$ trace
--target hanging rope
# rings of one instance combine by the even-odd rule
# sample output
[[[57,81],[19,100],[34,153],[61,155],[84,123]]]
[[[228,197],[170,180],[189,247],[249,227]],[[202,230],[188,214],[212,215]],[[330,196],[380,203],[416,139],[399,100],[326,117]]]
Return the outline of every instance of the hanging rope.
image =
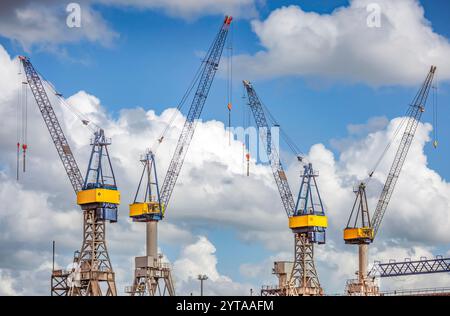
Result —
[[[436,79],[436,83],[432,88],[432,99],[433,105],[432,103],[433,113],[433,147],[436,148],[438,147],[438,82]]]
[[[367,185],[370,181],[372,179],[373,175],[376,171],[392,145],[395,141],[396,140],[399,133],[403,128],[405,124],[406,123],[411,111],[413,110],[412,107],[408,107],[408,108],[400,123],[394,132],[393,136],[386,146],[377,160],[374,166],[369,173],[369,178],[364,183]]]
[[[17,96],[16,117],[16,170],[16,177],[17,181],[19,180],[20,160],[20,152],[21,138],[20,140],[21,134],[21,101],[22,93],[21,95],[23,77],[22,79],[21,65],[19,61],[18,63],[18,71],[19,87],[17,90]]]
[[[267,106],[262,102],[261,103],[265,112],[268,114],[269,120],[272,124],[273,125],[278,127],[280,132],[280,135],[282,139],[286,144],[289,148],[291,152],[295,155],[300,163],[304,164],[306,163],[305,158],[306,155],[302,152],[296,144],[289,136],[284,130],[269,110]]]
[[[27,120],[28,112],[27,114],[28,108],[28,91],[27,86],[28,84],[26,80],[23,80],[22,83],[22,146],[23,162],[23,166],[22,171],[26,173],[26,154],[28,146],[27,143]]]
[[[250,125],[250,120],[251,112],[248,108],[248,105],[246,100],[245,89],[246,88],[242,87],[242,101],[244,104],[242,108],[242,112],[243,114],[242,118],[243,132],[242,156],[243,173],[247,176],[251,175],[250,174],[250,157],[251,159],[250,150],[250,137],[245,132]]]
[[[201,76],[203,70],[203,66],[207,59],[203,59],[198,68],[191,82],[177,106],[177,111],[174,112],[169,121],[160,135],[150,148],[149,150],[156,154],[160,144],[164,141],[166,134],[173,125],[177,115],[182,109],[186,103],[187,100],[192,91],[199,80]],[[212,43],[204,57],[209,56],[211,51],[214,48]]]
[[[76,118],[84,125],[93,133],[101,129],[98,125],[91,121],[91,120],[88,116],[72,106],[65,100],[62,94],[58,92],[54,86],[50,83],[50,81],[45,78],[42,74],[38,72],[39,76],[40,76],[45,87],[53,93],[59,102],[61,104],[68,109],[71,114]]]
[[[227,50],[228,54],[227,59],[227,99],[228,119],[229,141],[229,145],[231,145],[231,114],[232,106],[233,98],[232,100],[233,78],[233,30],[234,26],[232,24],[230,31],[230,35],[228,38],[228,43]]]

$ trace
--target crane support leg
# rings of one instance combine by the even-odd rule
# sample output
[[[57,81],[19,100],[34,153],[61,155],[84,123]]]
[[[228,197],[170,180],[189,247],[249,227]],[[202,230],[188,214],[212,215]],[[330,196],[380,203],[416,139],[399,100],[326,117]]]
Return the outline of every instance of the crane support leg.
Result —
[[[98,219],[96,215],[96,208],[83,211],[84,217],[83,242],[78,260],[76,260],[78,267],[75,268],[74,278],[69,293],[70,296],[116,296],[117,292],[115,282],[115,275],[112,268],[106,245],[105,234],[105,221]]]
[[[153,257],[156,258],[157,256],[157,234],[158,222],[156,221],[150,221],[146,223],[146,240],[147,256]]]
[[[301,234],[297,233],[295,236],[295,259],[293,268],[289,283],[288,296],[314,296],[323,295],[323,291],[320,284],[314,261],[314,244],[310,242],[306,234]]]
[[[140,257],[135,257],[135,269],[133,285],[125,288],[125,292],[130,294],[132,296],[175,296],[175,291],[172,278],[170,265],[162,262],[162,255],[158,255],[157,242],[158,221],[148,221],[146,224],[146,256]]]
[[[359,268],[358,273],[358,279],[350,280],[347,281],[346,290],[348,295],[353,296],[380,296],[379,288],[375,281],[374,277],[368,275],[368,254],[369,244],[358,244],[358,264]]]
[[[359,279],[362,283],[367,277],[368,257],[368,245],[366,244],[360,244],[359,247],[359,268],[358,273]]]

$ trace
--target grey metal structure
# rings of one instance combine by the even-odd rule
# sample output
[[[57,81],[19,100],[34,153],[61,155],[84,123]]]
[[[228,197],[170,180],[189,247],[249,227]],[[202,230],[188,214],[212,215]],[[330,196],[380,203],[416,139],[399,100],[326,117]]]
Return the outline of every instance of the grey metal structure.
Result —
[[[159,207],[159,212],[150,218],[137,219],[133,218],[134,221],[141,221],[146,222],[147,228],[147,257],[135,257],[135,272],[133,286],[126,287],[125,291],[131,295],[175,295],[175,291],[169,265],[161,262],[162,256],[158,256],[157,251],[157,231],[158,221],[163,218],[163,214],[162,209],[166,210],[179,175],[190,144],[194,134],[197,123],[207,99],[211,86],[218,68],[227,36],[232,19],[232,16],[226,16],[206,56],[200,69],[201,73],[198,82],[197,88],[187,115],[186,120],[180,135],[172,158],[165,176],[160,192],[157,180],[155,180],[157,195],[157,200]],[[150,165],[147,169],[149,173],[148,178],[147,189],[149,190],[152,183],[150,179]],[[151,165],[155,166],[154,158],[152,153],[151,161]],[[164,282],[162,290],[159,284],[160,279]],[[156,169],[154,169],[154,175],[156,178]],[[150,197],[150,193],[145,197]]]
[[[442,256],[438,256],[433,259],[422,258],[419,260],[414,260],[414,261],[406,259],[402,262],[393,262],[386,263],[376,262],[369,273],[369,276],[374,277],[379,277],[383,278],[388,277],[393,277],[411,275],[415,275],[437,273],[446,273],[450,272],[450,258],[443,258]]]
[[[164,295],[174,296],[175,292],[174,283],[172,279],[170,264],[162,262],[163,255],[158,254],[158,235],[157,231],[158,227],[158,221],[163,218],[163,207],[160,202],[158,180],[156,172],[156,163],[155,158],[152,152],[148,152],[141,161],[144,166],[142,175],[134,201],[136,204],[144,175],[146,175],[146,180],[143,200],[143,204],[148,203],[149,207],[157,207],[157,212],[143,215],[141,218],[132,218],[136,222],[144,222],[146,226],[146,256],[135,257],[135,268],[133,285],[125,287],[125,292],[133,296],[166,296]],[[156,187],[153,190],[152,186]]]
[[[178,140],[177,145],[167,171],[161,190],[161,203],[167,207],[178,177],[180,173],[186,154],[193,136],[197,122],[200,117],[203,108],[207,98],[214,78],[217,71],[229,29],[232,20],[232,16],[226,16],[217,35],[206,56],[197,88],[184,125]]]
[[[444,288],[431,288],[413,289],[397,290],[380,292],[381,297],[382,296],[450,296],[450,288],[446,287],[442,287]]]
[[[198,275],[198,279],[200,282],[200,296],[203,296],[204,292],[204,288],[203,284],[208,278],[208,276],[206,275],[200,275],[202,274]]]
[[[263,286],[261,289],[261,296],[287,296],[288,294],[286,285],[289,280],[293,270],[294,262],[288,261],[275,261],[272,269],[272,273],[276,276],[278,280],[278,284],[274,286]]]
[[[414,99],[409,109],[407,124],[390,170],[379,199],[373,216],[372,223],[374,231],[374,236],[376,236],[390,200],[402,168],[412,143],[416,131],[422,115],[425,110],[425,107],[436,70],[436,66],[432,66],[423,84]]]
[[[23,56],[19,56],[23,66],[27,81],[35,99],[56,149],[65,169],[69,179],[75,192],[76,193],[82,189],[83,183],[83,177],[74,157],[69,145],[49,99],[38,73],[34,68],[29,59]]]
[[[357,192],[356,199],[346,229],[344,229],[344,239],[346,243],[351,244],[359,245],[359,275],[358,279],[347,282],[347,293],[350,295],[378,295],[378,287],[367,274],[368,245],[373,242],[379,230],[382,221],[395,188],[396,184],[409,151],[426,104],[436,70],[436,66],[431,67],[422,85],[409,106],[405,120],[400,126],[406,121],[406,126],[399,144],[387,178],[385,182],[372,218],[370,219],[366,201],[365,185],[361,184]],[[357,229],[361,229],[358,238],[346,237],[345,232]],[[350,226],[352,217],[354,213],[356,214],[354,226]],[[379,161],[383,158],[390,146],[390,143],[383,153]],[[358,227],[358,218],[360,218],[361,222]],[[372,171],[369,177],[373,176],[374,171]]]
[[[117,295],[114,277],[106,245],[105,232],[105,220],[100,217],[98,211],[103,209],[103,205],[91,205],[83,208],[83,240],[80,252],[76,252],[71,271],[53,269],[51,277],[51,296],[112,295]],[[28,84],[32,92],[45,123],[76,195],[85,188],[85,182],[52,106],[40,77],[28,58],[21,56],[19,58],[22,63],[26,76]],[[93,148],[89,169],[93,166],[101,169],[104,154],[100,154],[97,159],[92,159],[96,149],[101,148],[100,152],[107,153],[106,146],[110,144],[106,142],[102,129],[96,135],[92,144]],[[106,290],[102,289],[102,283],[106,283]]]
[[[171,268],[169,264],[162,262],[162,255],[158,255],[154,251],[150,252],[147,252],[147,256],[135,257],[135,263],[134,282],[132,286],[127,286],[124,291],[132,296],[174,296],[175,292],[174,283],[171,274]],[[155,222],[147,222],[147,230],[151,229],[151,223],[157,223]],[[151,237],[152,233],[149,234]]]
[[[70,274],[70,272],[61,269],[57,270],[53,269],[52,271],[51,282],[51,296],[67,296],[69,290],[68,277]]]
[[[314,261],[314,244],[308,238],[306,233],[294,233],[295,242],[294,257],[294,263],[288,282],[280,290],[276,291],[269,289],[262,288],[261,295],[270,295],[270,293],[277,293],[274,295],[287,295],[291,296],[306,295],[323,295],[323,291],[320,284]],[[296,205],[283,167],[277,150],[272,141],[270,129],[261,102],[252,85],[249,81],[243,81],[248,97],[248,103],[252,111],[256,124],[258,128],[261,140],[266,150],[269,160],[274,178],[286,213],[288,218],[296,215]]]

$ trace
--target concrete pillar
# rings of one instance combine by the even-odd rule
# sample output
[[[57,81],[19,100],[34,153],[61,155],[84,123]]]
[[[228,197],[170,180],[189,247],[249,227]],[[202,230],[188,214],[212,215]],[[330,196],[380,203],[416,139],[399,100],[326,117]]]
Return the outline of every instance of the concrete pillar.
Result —
[[[147,256],[150,256],[154,258],[157,258],[158,253],[157,244],[157,226],[158,222],[156,221],[150,221],[146,223],[146,238]]]
[[[366,244],[360,244],[359,247],[359,281],[361,282],[367,278],[368,255],[368,245]]]

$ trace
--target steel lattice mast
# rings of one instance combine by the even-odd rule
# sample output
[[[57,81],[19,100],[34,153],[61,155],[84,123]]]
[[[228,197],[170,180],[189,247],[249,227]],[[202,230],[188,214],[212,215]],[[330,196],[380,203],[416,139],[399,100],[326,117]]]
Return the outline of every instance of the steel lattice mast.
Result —
[[[60,158],[62,162],[75,193],[79,192],[82,188],[83,184],[83,177],[78,166],[62,129],[39,76],[30,61],[25,57],[19,56],[24,69],[28,84],[32,92],[54,144]]]
[[[182,130],[173,156],[168,168],[161,190],[161,203],[167,207],[175,185],[183,164],[188,148],[193,136],[197,122],[200,116],[208,95],[215,75],[217,71],[227,36],[232,19],[231,15],[226,17],[206,57],[196,91]]]
[[[295,203],[291,190],[276,147],[273,142],[269,125],[266,118],[262,104],[250,82],[244,81],[244,86],[247,92],[249,104],[256,122],[262,142],[266,150],[276,184],[285,210],[289,220],[289,226],[295,237],[295,255],[291,272],[285,262],[276,262],[274,270],[280,270],[282,275],[291,274],[286,284],[280,284],[278,289],[262,289],[262,295],[323,295],[314,261],[314,243],[325,243],[325,229],[327,225],[327,221],[315,178],[317,175],[310,164],[305,165],[297,203]]]
[[[136,194],[133,203],[129,205],[130,215],[134,222],[142,222],[146,224],[146,256],[135,257],[135,267],[133,285],[125,287],[125,292],[133,296],[165,296],[163,295],[175,296],[175,291],[174,284],[171,273],[170,265],[166,263],[162,262],[162,255],[158,254],[158,236],[157,232],[158,226],[158,222],[164,217],[165,207],[161,203],[155,156],[152,152],[148,152],[141,160],[143,168]],[[143,188],[142,198],[139,199],[140,188]]]
[[[111,164],[107,147],[111,142],[105,138],[103,130],[97,131],[94,136],[88,170],[84,180],[46,92],[40,77],[27,57],[20,56],[27,80],[36,102],[74,190],[77,195],[77,202],[83,210],[83,241],[80,251],[75,252],[74,261],[74,266],[71,271],[57,270],[52,271],[51,284],[51,295],[59,296],[76,295],[116,295],[115,278],[107,250],[105,234],[106,230],[105,221],[117,222],[117,206],[120,201],[120,194],[117,188]],[[106,290],[102,289],[101,284],[106,284]]]
[[[385,213],[393,192],[402,168],[412,143],[418,125],[422,115],[425,110],[425,107],[436,69],[436,67],[432,66],[421,88],[410,106],[410,112],[406,127],[401,140],[393,162],[374,213],[373,220],[374,238],[377,233]]]
[[[379,288],[375,283],[373,277],[369,277],[367,270],[368,262],[368,245],[373,242],[379,230],[381,223],[386,211],[413,140],[426,104],[436,70],[436,66],[432,66],[426,77],[420,89],[409,107],[405,130],[402,136],[387,178],[378,201],[372,220],[370,220],[365,191],[366,187],[365,183],[361,183],[356,193],[356,199],[348,221],[347,226],[344,230],[344,237],[345,243],[358,245],[359,249],[359,264],[358,279],[347,281],[347,293],[350,295],[379,295]],[[369,176],[373,177],[373,170]],[[354,217],[354,224],[350,223]]]
[[[161,190],[159,188],[154,155],[151,151],[147,153],[145,158],[140,161],[144,164],[143,171],[134,201],[130,206],[130,217],[136,222],[146,222],[146,237],[147,249],[146,256],[135,257],[135,268],[133,285],[125,288],[125,292],[131,295],[145,296],[164,295],[176,295],[169,265],[162,262],[162,255],[157,253],[157,232],[158,222],[163,219],[166,210],[195,130],[196,125],[208,96],[211,86],[218,68],[229,29],[232,20],[232,16],[226,16],[206,56],[201,69],[197,87],[175,150],[167,171]],[[137,201],[143,177],[146,173],[144,196],[142,200]]]

